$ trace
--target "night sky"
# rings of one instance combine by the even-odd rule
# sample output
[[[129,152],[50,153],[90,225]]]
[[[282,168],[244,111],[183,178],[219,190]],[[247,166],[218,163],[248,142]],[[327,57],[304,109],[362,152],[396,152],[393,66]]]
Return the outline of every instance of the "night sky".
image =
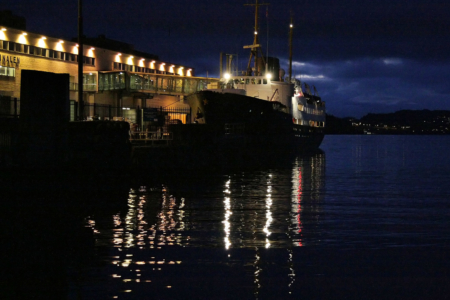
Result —
[[[368,113],[393,112],[400,109],[450,109],[450,1],[422,0],[401,1],[397,0],[318,0],[312,1],[284,0],[258,2],[269,2],[267,17],[265,7],[260,9],[260,39],[265,54],[268,48],[269,55],[280,58],[281,67],[288,71],[288,42],[290,13],[294,17],[293,74],[304,82],[315,86],[327,105],[328,113],[341,117],[351,116],[360,117]],[[210,0],[130,0],[95,0],[83,2],[84,34],[92,38],[104,33],[109,38],[133,44],[135,49],[158,55],[161,60],[194,67],[197,76],[217,77],[219,72],[219,52],[238,54],[240,68],[245,69],[250,53],[242,47],[253,43],[254,8],[243,4],[255,2],[251,0],[214,1]],[[10,10],[15,14],[26,18],[28,31],[44,34],[53,37],[70,39],[77,36],[78,0],[2,0],[2,9]]]

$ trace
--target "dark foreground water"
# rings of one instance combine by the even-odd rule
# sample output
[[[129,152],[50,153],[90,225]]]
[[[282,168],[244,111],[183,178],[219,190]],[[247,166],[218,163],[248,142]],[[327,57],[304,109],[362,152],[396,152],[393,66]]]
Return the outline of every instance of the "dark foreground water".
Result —
[[[208,170],[198,171],[181,169],[177,172],[143,172],[119,182],[99,186],[95,184],[99,178],[93,177],[75,187],[59,183],[54,187],[51,182],[37,184],[33,181],[13,189],[18,191],[1,200],[6,204],[2,226],[6,234],[2,242],[6,251],[4,271],[9,280],[2,280],[2,289],[7,298],[78,299],[448,299],[450,295],[450,136],[326,136],[319,153],[286,157],[273,157],[240,161],[236,164],[216,165]]]

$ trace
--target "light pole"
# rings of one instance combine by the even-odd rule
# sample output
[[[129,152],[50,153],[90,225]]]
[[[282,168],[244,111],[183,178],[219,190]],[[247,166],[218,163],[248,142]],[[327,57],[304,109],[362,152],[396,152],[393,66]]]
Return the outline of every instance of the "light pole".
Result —
[[[83,53],[83,33],[82,10],[82,0],[78,0],[78,120],[84,120],[84,113],[83,90],[83,62],[84,58]]]

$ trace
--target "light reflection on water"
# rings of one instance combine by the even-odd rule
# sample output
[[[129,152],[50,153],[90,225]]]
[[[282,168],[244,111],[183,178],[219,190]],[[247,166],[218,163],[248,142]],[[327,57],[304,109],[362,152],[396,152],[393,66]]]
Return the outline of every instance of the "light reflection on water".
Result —
[[[286,249],[282,257],[286,292],[296,279],[293,263],[293,247],[319,243],[314,231],[320,219],[318,215],[323,195],[325,164],[325,153],[318,153],[312,156],[298,157],[279,167],[260,168],[255,170],[234,170],[226,174],[213,174],[212,179],[201,183],[195,182],[196,188],[192,191],[191,182],[176,182],[174,187],[165,183],[159,186],[140,186],[129,189],[128,208],[123,217],[121,212],[110,217],[109,226],[103,220],[104,228],[98,228],[95,218],[87,218],[86,222],[91,226],[96,234],[96,246],[108,249],[109,256],[102,258],[108,262],[106,284],[115,288],[112,297],[116,296],[120,298],[149,289],[170,296],[169,290],[186,290],[178,275],[182,273],[184,282],[190,268],[201,267],[207,273],[227,266],[238,269],[248,275],[240,278],[240,287],[257,297],[261,290],[262,276],[270,276],[265,268],[266,261],[262,262],[263,249]],[[253,278],[252,282],[244,279],[251,273]],[[205,279],[201,272],[195,276]]]
[[[190,173],[182,178],[175,176],[156,183],[136,184],[129,192],[127,210],[106,217],[92,216],[85,223],[94,230],[96,245],[106,266],[100,269],[94,289],[99,294],[128,299],[139,299],[151,295],[163,299],[287,299],[328,299],[343,298],[358,299],[369,290],[380,300],[393,293],[399,299],[410,299],[424,294],[437,296],[443,286],[450,286],[448,271],[450,267],[449,248],[450,224],[448,200],[450,196],[450,156],[442,155],[450,146],[449,137],[327,136],[323,144],[324,153],[265,162],[260,165],[248,167],[244,164],[224,170],[219,169],[203,174]]]

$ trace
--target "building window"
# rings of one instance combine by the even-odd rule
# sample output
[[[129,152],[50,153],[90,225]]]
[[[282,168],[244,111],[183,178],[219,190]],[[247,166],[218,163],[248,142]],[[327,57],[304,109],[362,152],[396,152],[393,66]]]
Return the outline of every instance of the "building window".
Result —
[[[3,41],[3,44],[2,49],[6,50],[8,47],[8,42],[7,41]]]
[[[24,53],[28,54],[29,52],[29,46],[27,45],[23,45],[24,49],[23,48],[24,52]]]
[[[69,61],[70,59],[70,54],[69,53],[65,53],[65,57],[64,57],[66,61]]]
[[[48,56],[51,58],[53,58],[54,54],[54,50],[50,49],[48,49]]]
[[[35,47],[34,46],[30,46],[29,50],[29,54],[33,54],[34,56],[35,51]]]
[[[41,55],[45,57],[47,53],[47,49],[41,49]]]
[[[65,57],[66,53],[62,52],[61,53],[61,60],[65,60]]]
[[[7,50],[14,51],[15,47],[15,43],[10,41],[8,44],[9,44],[9,49]]]
[[[34,53],[34,55],[41,55],[41,48],[36,47]]]
[[[17,43],[16,43],[15,47],[15,51],[18,52],[22,52],[22,45]]]
[[[15,77],[15,68],[5,67],[0,66],[0,76]]]
[[[58,51],[54,51],[53,54],[53,58],[58,59],[59,59],[60,55],[60,52]]]
[[[71,54],[71,61],[75,62],[76,60],[77,62],[77,55],[73,54]]]

